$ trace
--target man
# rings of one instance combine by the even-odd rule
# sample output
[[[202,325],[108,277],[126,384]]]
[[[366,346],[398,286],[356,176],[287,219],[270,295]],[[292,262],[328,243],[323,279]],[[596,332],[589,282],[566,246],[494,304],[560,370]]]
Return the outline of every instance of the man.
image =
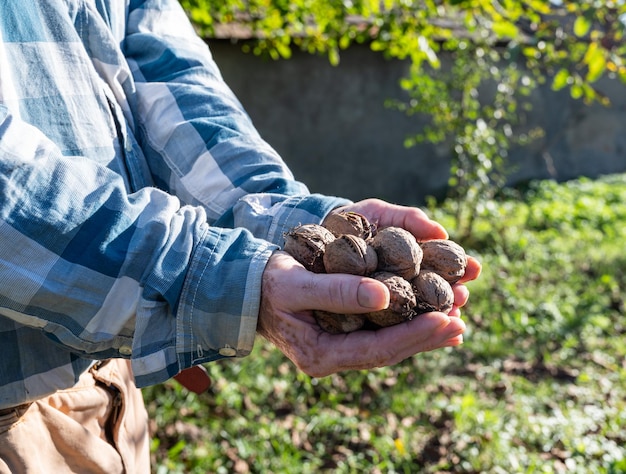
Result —
[[[197,37],[176,0],[8,0],[0,3],[0,348],[0,472],[108,472],[149,472],[146,415],[138,387],[159,383],[190,368],[219,358],[249,355],[257,331],[287,355],[298,368],[313,376],[394,364],[418,352],[461,344],[464,327],[458,312],[469,296],[463,284],[455,287],[455,307],[450,316],[432,312],[409,323],[375,332],[360,331],[343,337],[323,333],[311,318],[311,308],[339,312],[363,312],[388,305],[388,289],[374,280],[348,275],[314,275],[278,249],[284,232],[298,223],[319,222],[339,207],[355,210],[382,224],[402,226],[421,239],[446,237],[446,231],[418,210],[371,200],[355,203],[339,198],[312,194],[294,178],[274,150],[260,138],[238,101],[226,86],[204,43]],[[479,264],[471,259],[465,282],[478,276]]]

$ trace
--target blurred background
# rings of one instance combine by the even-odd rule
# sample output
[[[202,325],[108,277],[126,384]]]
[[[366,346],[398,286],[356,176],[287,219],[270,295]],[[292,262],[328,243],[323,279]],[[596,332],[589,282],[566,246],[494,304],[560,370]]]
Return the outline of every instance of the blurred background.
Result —
[[[285,159],[298,178],[308,184],[312,191],[343,196],[356,200],[374,196],[404,204],[424,203],[427,196],[445,197],[453,158],[448,143],[419,143],[411,147],[405,145],[406,138],[420,131],[429,120],[428,116],[407,115],[388,105],[391,99],[408,101],[408,94],[400,88],[400,79],[408,74],[410,64],[406,61],[385,58],[365,45],[357,44],[342,52],[339,64],[331,65],[327,58],[296,51],[288,60],[273,60],[242,52],[241,44],[225,39],[208,41],[227,82],[239,97],[262,135]],[[582,176],[595,177],[605,174],[626,172],[626,98],[624,82],[604,76],[595,85],[612,102],[610,107],[597,103],[589,104],[572,98],[568,90],[554,91],[550,82],[533,88],[528,99],[531,110],[517,111],[521,120],[520,129],[540,128],[545,133],[526,145],[511,144],[507,166],[507,184],[518,185],[533,179],[554,179],[562,181]],[[442,60],[448,68],[454,59],[453,54],[443,54]],[[493,82],[484,88],[498,87]]]

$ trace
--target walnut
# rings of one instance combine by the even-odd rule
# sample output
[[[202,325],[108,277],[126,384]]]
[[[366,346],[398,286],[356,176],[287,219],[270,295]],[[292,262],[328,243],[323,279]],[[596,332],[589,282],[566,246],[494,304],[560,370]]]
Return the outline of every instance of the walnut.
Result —
[[[283,249],[292,256],[308,270],[317,273],[324,273],[323,256],[327,245],[336,238],[333,234],[322,226],[317,224],[304,224],[294,228],[285,234],[285,244]]]
[[[403,278],[390,272],[377,272],[371,277],[382,282],[389,288],[390,294],[390,303],[388,308],[382,310],[366,313],[365,316],[369,321],[381,327],[385,327],[397,324],[412,319],[415,314],[416,299],[411,284]]]
[[[322,225],[338,237],[345,234],[355,235],[365,240],[370,239],[375,233],[375,226],[369,222],[366,217],[359,213],[351,211],[342,211],[329,214],[325,219]]]
[[[366,275],[375,271],[378,262],[377,255],[374,249],[370,246],[361,238],[354,235],[345,234],[328,243],[323,258],[323,262],[327,273],[346,273],[356,275]]]
[[[433,271],[423,269],[411,282],[416,300],[416,312],[419,314],[434,311],[449,313],[453,306],[454,296],[451,285],[442,277]]]
[[[364,315],[360,314],[341,314],[329,312],[328,311],[316,310],[314,312],[314,316],[319,326],[325,331],[332,334],[349,333],[361,329],[366,322]]]
[[[464,250],[460,245],[453,241],[444,239],[423,241],[420,245],[423,253],[422,266],[435,272],[452,284],[456,283],[464,274],[467,263],[467,256]]]
[[[396,227],[387,227],[382,229],[371,239],[370,244],[376,251],[378,258],[378,265],[377,270],[390,272],[398,275],[409,281],[419,273],[422,259],[422,251],[414,236],[409,232],[402,228]]]

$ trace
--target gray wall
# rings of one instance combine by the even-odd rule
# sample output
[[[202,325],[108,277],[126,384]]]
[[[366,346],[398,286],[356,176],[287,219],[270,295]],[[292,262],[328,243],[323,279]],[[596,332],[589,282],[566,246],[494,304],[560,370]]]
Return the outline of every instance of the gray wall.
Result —
[[[262,135],[282,156],[299,179],[307,184],[311,191],[344,196],[356,200],[368,197],[377,197],[403,204],[420,205],[428,194],[440,196],[445,192],[450,162],[447,149],[426,144],[407,149],[402,145],[406,136],[419,131],[421,124],[416,119],[385,107],[385,99],[403,97],[397,81],[407,72],[407,63],[385,60],[381,55],[370,52],[367,46],[355,46],[344,52],[339,66],[332,67],[326,58],[296,52],[290,60],[270,61],[241,52],[241,45],[219,40],[209,42],[215,58],[226,80],[239,97]],[[616,81],[603,80],[601,88],[612,99],[613,107],[589,106],[569,98],[568,92],[552,92],[549,87],[541,88],[533,98],[534,106],[530,122],[545,129],[547,135],[529,147],[512,150],[511,161],[516,170],[511,176],[511,185],[533,179],[553,178],[561,181],[581,176],[596,177],[603,174],[626,172],[626,86]]]

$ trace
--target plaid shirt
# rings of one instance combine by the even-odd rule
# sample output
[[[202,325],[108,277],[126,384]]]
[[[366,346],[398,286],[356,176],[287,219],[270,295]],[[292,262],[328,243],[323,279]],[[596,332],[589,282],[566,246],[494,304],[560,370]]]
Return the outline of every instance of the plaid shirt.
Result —
[[[116,357],[131,358],[138,386],[162,382],[187,367],[224,357],[248,355],[254,342],[262,273],[270,254],[281,244],[284,231],[301,222],[319,222],[332,208],[347,202],[341,199],[312,194],[294,178],[274,150],[259,137],[244,110],[223,81],[206,45],[198,38],[176,0],[2,0],[0,10],[0,408],[16,405],[73,385],[94,360]]]

